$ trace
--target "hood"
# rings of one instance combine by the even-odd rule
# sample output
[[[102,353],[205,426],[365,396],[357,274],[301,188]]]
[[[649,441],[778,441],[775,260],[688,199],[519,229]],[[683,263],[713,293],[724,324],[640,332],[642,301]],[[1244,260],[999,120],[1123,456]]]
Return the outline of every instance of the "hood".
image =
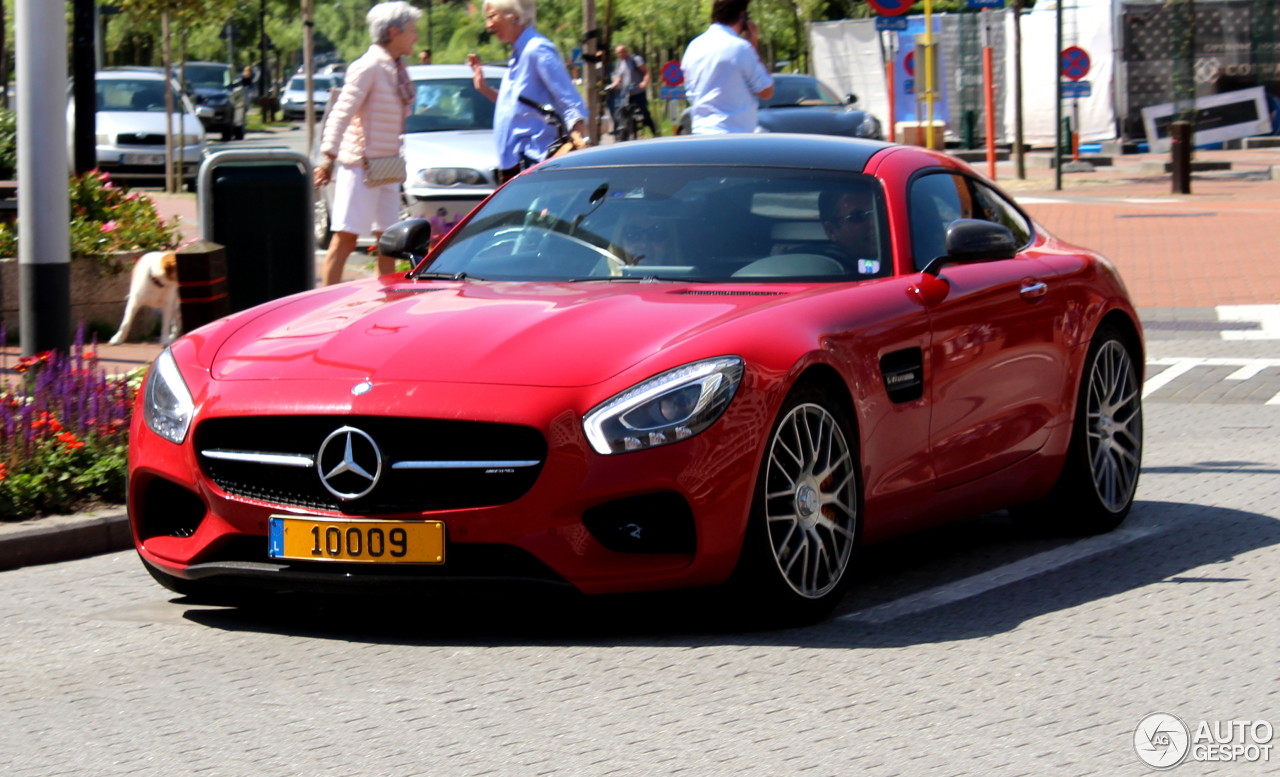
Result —
[[[163,112],[129,112],[97,112],[96,117],[96,134],[101,135],[115,135],[125,133],[132,133],[157,136],[161,138],[159,142],[162,146],[165,129],[165,118]],[[182,134],[203,137],[204,133],[203,126],[197,117],[184,111],[174,116],[174,129],[176,133],[180,126]],[[180,116],[181,124],[177,123]]]
[[[193,87],[188,90],[191,95],[198,98],[220,98],[229,96],[231,90],[222,88],[201,86],[203,87]]]
[[[407,133],[404,137],[404,152],[411,180],[418,170],[434,167],[464,167],[483,171],[497,168],[497,151],[492,130],[460,130]]]
[[[857,137],[859,128],[868,117],[865,111],[850,109],[844,106],[794,106],[777,108],[761,109],[758,114],[759,125],[765,130],[771,132],[835,135]]]
[[[594,385],[658,352],[763,305],[778,302],[779,295],[688,295],[689,286],[674,284],[471,283],[435,282],[404,283],[385,286],[373,280],[335,286],[298,296],[242,323],[219,347],[210,373],[215,380],[355,380],[471,383],[557,387]]]

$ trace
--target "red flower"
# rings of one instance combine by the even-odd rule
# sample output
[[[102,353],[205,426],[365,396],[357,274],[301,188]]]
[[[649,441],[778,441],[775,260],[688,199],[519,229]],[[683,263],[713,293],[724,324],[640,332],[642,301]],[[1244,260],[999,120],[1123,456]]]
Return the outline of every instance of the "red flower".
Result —
[[[85,447],[85,443],[81,441],[71,432],[68,432],[58,435],[57,440],[64,444],[66,450],[70,452]]]

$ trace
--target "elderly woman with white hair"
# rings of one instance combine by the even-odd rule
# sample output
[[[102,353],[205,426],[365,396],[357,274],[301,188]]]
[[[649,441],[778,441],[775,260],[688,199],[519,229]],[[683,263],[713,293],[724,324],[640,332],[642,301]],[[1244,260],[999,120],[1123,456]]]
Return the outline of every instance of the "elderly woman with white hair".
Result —
[[[494,90],[484,78],[480,59],[474,54],[467,55],[476,89],[496,102],[494,121],[494,131],[499,158],[500,179],[505,180],[544,159],[557,134],[538,112],[521,101],[521,97],[538,105],[552,105],[570,131],[576,145],[582,145],[587,111],[553,42],[535,30],[536,0],[487,0],[483,5],[486,30],[503,42],[514,46],[509,68],[498,90]]]
[[[376,4],[366,16],[372,43],[368,51],[347,68],[343,90],[330,110],[320,147],[325,159],[315,170],[315,184],[320,188],[334,181],[332,220],[333,235],[323,265],[323,284],[339,283],[347,259],[361,234],[373,234],[375,238],[400,218],[400,184],[405,178],[400,139],[416,93],[401,57],[412,54],[418,38],[416,27],[422,11],[400,0]],[[394,258],[378,255],[378,274],[383,275],[394,271]]]

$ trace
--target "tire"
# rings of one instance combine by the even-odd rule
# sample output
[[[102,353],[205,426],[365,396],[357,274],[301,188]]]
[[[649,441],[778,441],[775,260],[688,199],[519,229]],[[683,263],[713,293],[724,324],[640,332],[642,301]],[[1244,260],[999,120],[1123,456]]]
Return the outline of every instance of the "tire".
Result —
[[[843,406],[815,388],[800,386],[789,395],[773,425],[757,480],[743,551],[733,583],[736,605],[757,620],[764,619],[768,625],[799,625],[823,618],[838,602],[846,586],[860,531],[860,470],[856,448],[851,445],[853,427]]]
[[[1060,533],[1080,535],[1103,533],[1116,528],[1131,510],[1140,473],[1143,440],[1142,383],[1135,350],[1115,328],[1105,327],[1098,332],[1089,348],[1081,378],[1071,439],[1061,475],[1049,496],[1038,502],[1018,508],[1015,512],[1020,521]]]

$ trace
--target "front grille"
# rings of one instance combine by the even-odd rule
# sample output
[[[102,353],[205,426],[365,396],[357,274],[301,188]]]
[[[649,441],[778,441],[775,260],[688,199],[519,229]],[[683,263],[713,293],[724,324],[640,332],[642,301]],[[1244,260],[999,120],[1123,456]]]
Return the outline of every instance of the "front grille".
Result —
[[[514,425],[456,421],[356,416],[302,416],[212,419],[199,425],[193,439],[202,469],[211,480],[227,493],[277,504],[358,515],[425,512],[506,504],[523,496],[537,480],[548,450],[541,434],[536,429]],[[358,465],[372,474],[366,440],[370,438],[381,452],[382,472],[370,490],[368,477],[351,471],[331,477],[329,481],[344,498],[326,489],[320,473],[342,469],[332,457],[341,457],[346,434],[333,439],[324,463],[318,461],[322,444],[337,430],[348,426],[368,436],[354,435]]]
[[[117,136],[117,145],[163,146],[165,142],[165,136],[162,134],[148,133],[122,133]]]

